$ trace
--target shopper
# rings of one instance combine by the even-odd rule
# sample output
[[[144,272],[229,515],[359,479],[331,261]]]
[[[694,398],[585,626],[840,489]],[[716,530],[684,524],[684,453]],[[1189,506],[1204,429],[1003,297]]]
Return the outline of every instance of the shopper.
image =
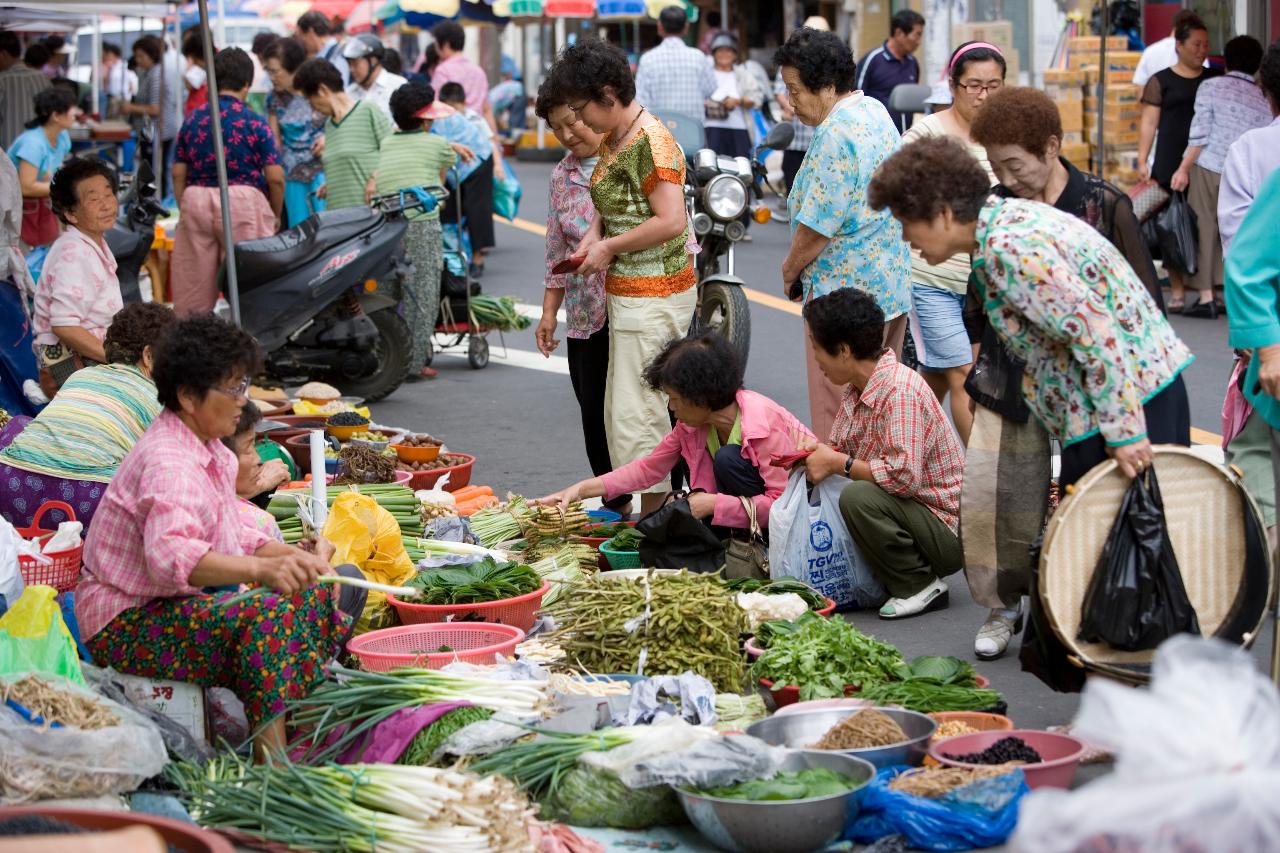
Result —
[[[467,115],[465,97],[459,84],[451,82],[441,88],[440,99],[454,111],[435,123],[432,132],[443,136],[459,154],[462,160],[450,183],[453,188],[461,187],[461,204],[452,192],[442,214],[442,223],[457,224],[464,219],[472,253],[470,273],[473,278],[483,276],[485,253],[496,244],[493,223],[493,191],[499,153],[492,131],[483,120],[477,121]]]
[[[974,252],[974,272],[985,295],[984,309],[998,336],[1028,365],[1022,388],[1031,411],[1064,446],[1059,481],[1064,489],[1111,456],[1131,478],[1151,463],[1153,443],[1189,444],[1189,413],[1185,386],[1180,374],[1193,359],[1121,254],[1085,222],[1039,202],[991,197],[986,172],[961,144],[943,136],[914,141],[888,159],[870,183],[870,203],[874,209],[890,209],[902,225],[904,236],[929,260],[940,260],[961,251]]]
[[[132,53],[135,67],[140,76],[138,92],[134,102],[122,104],[122,113],[130,118],[139,135],[138,158],[152,163],[154,145],[160,145],[162,167],[158,176],[163,196],[168,197],[173,191],[171,172],[174,156],[175,141],[183,119],[182,109],[183,95],[181,79],[175,64],[165,57],[166,47],[159,37],[147,35],[134,42]]]
[[[812,300],[804,308],[806,327],[820,368],[831,383],[846,387],[827,445],[804,439],[799,448],[810,453],[804,463],[809,480],[815,484],[835,474],[854,480],[840,495],[840,510],[851,535],[879,581],[892,596],[879,610],[880,619],[906,618],[948,605],[948,588],[942,578],[959,570],[963,564],[958,532],[963,451],[935,396],[918,374],[900,364],[883,342],[884,316],[872,296],[853,288],[843,288]]]
[[[911,302],[909,253],[898,224],[886,211],[874,212],[866,204],[867,187],[875,170],[902,142],[882,104],[854,90],[854,62],[846,44],[833,33],[798,29],[775,56],[788,90],[789,101],[800,121],[817,129],[788,198],[793,241],[782,266],[783,293],[789,298],[808,301],[839,288],[855,287],[871,294],[886,317],[885,341],[890,348],[900,352]],[[825,379],[807,336],[806,347],[811,426],[817,436],[829,433],[845,389]]]
[[[18,35],[12,31],[0,30],[0,146],[7,150],[12,144],[14,139],[25,130],[26,123],[34,117],[34,97],[50,87],[50,81],[37,68],[33,68],[22,61],[23,51]]]
[[[699,50],[685,44],[683,40],[688,28],[687,15],[683,7],[672,5],[661,10],[658,19],[658,28],[662,42],[640,57],[635,75],[636,98],[649,113],[665,116],[672,114],[688,119],[700,127],[703,123],[706,100],[715,92],[716,83],[711,59]]]
[[[329,18],[321,12],[313,10],[305,13],[297,19],[295,36],[305,45],[308,59],[315,58],[326,60],[338,71],[344,88],[350,80],[350,71],[348,63],[342,53],[341,45],[335,34]]]
[[[888,109],[893,89],[900,85],[910,85],[919,83],[919,65],[914,55],[922,43],[925,20],[919,13],[910,9],[903,9],[894,14],[890,22],[890,36],[881,46],[869,52],[857,65],[855,88],[880,102]],[[909,115],[889,110],[890,118],[901,134],[908,128]]]
[[[182,42],[181,55],[188,65],[183,73],[183,80],[185,93],[183,109],[184,118],[188,118],[194,110],[207,104],[209,99],[203,37],[199,27],[187,31]]]
[[[238,47],[221,50],[214,59],[228,196],[233,237],[236,242],[258,239],[277,232],[284,198],[284,177],[274,135],[265,120],[243,104],[253,77],[253,65],[247,53]],[[175,195],[181,210],[171,263],[182,274],[171,276],[172,304],[179,317],[212,311],[218,296],[218,272],[226,252],[217,161],[212,144],[212,103],[194,110],[179,135],[174,173]]]
[[[1258,73],[1258,83],[1269,104],[1273,118],[1269,125],[1246,132],[1229,149],[1223,166],[1218,208],[1218,225],[1222,240],[1224,254],[1229,251],[1234,236],[1266,177],[1273,171],[1280,168],[1280,42],[1276,42],[1266,51]]]
[[[911,329],[922,374],[941,402],[949,392],[951,416],[962,443],[968,445],[973,416],[964,386],[972,365],[972,353],[963,319],[965,297],[970,277],[971,261],[968,253],[959,253],[938,266],[927,264],[919,253],[912,251],[912,304]],[[983,147],[972,139],[971,126],[990,93],[998,91],[1003,84],[1007,69],[1006,62],[998,47],[984,42],[967,42],[954,51],[948,63],[948,84],[952,97],[952,105],[918,120],[903,136],[904,143],[924,137],[948,136],[962,143],[987,171],[992,185],[996,182]]]
[[[120,45],[105,41],[102,45],[102,90],[100,94],[99,110],[104,117],[110,117],[116,114],[121,103],[131,100],[137,92],[138,84],[137,76],[125,63]]]
[[[382,140],[392,131],[382,112],[373,105],[353,100],[342,87],[341,76],[334,65],[323,59],[309,59],[294,74],[294,86],[309,102],[314,110],[328,117],[324,130],[323,163],[326,182],[317,193],[326,200],[328,210],[365,205],[367,185],[376,167]]]
[[[728,157],[751,157],[754,124],[751,111],[759,107],[763,100],[763,94],[757,82],[741,63],[737,40],[732,34],[722,33],[712,41],[711,46],[716,84],[716,90],[705,108],[706,145],[720,155]]]
[[[1178,63],[1157,73],[1147,82],[1143,91],[1139,149],[1139,168],[1143,178],[1152,178],[1167,190],[1172,190],[1172,179],[1181,162],[1188,143],[1198,89],[1203,81],[1217,75],[1215,71],[1201,66],[1209,51],[1208,30],[1199,16],[1181,16],[1175,35]],[[1166,264],[1172,295],[1167,307],[1172,312],[1181,313],[1185,307],[1186,271]],[[1154,163],[1148,167],[1148,157],[1154,144]],[[1211,302],[1204,308],[1200,311],[1212,312]]]
[[[790,122],[794,132],[793,140],[783,152],[782,168],[785,192],[790,194],[795,179],[814,134],[814,128],[801,121],[795,114],[786,91],[786,85],[779,69],[774,82],[774,93],[781,110],[781,120]],[[815,15],[805,20],[804,27],[816,31],[828,32],[830,28],[825,18]],[[784,198],[783,211],[778,218],[784,222],[789,221]]]
[[[276,138],[285,175],[284,211],[287,228],[295,227],[313,213],[324,210],[326,202],[317,195],[325,180],[321,156],[324,145],[323,129],[326,117],[314,109],[306,97],[297,92],[294,83],[294,75],[306,59],[305,48],[297,38],[280,38],[269,44],[264,55],[264,67],[273,85],[266,99],[267,121]]]
[[[455,82],[462,86],[468,107],[483,115],[491,130],[496,132],[497,127],[489,97],[489,81],[484,69],[464,55],[466,34],[463,27],[455,21],[442,21],[431,28],[431,32],[439,57],[438,63],[429,72],[431,82],[437,93],[441,93],[446,83]]]
[[[626,57],[620,49],[595,39],[584,39],[567,49],[552,70],[551,79],[579,120],[605,138],[592,179],[591,196],[598,215],[572,256],[582,261],[578,271],[588,276],[607,269],[606,284],[610,337],[609,368],[605,396],[605,421],[611,461],[618,467],[650,454],[670,429],[666,399],[643,380],[644,370],[663,345],[687,332],[697,303],[696,278],[687,245],[688,223],[684,202],[685,156],[665,126],[639,101]],[[647,513],[659,507],[667,487],[654,483],[641,495],[641,511]]]
[[[406,78],[383,67],[386,51],[381,41],[371,34],[363,33],[347,41],[343,48],[343,56],[348,60],[351,80],[345,91],[355,101],[368,101],[379,109],[389,121],[394,121],[390,104],[391,95],[407,82]]]
[[[59,232],[58,222],[50,202],[50,185],[54,175],[66,159],[71,149],[70,131],[81,114],[73,96],[59,88],[49,88],[35,95],[35,117],[28,122],[28,129],[14,140],[9,149],[9,156],[18,170],[19,184],[23,199],[22,241],[30,247],[45,246],[57,239]]]
[[[1181,27],[1198,18],[1197,13],[1190,9],[1180,9],[1173,18],[1169,35],[1154,42],[1146,47],[1143,51],[1133,77],[1133,82],[1137,89],[1138,99],[1142,98],[1145,87],[1149,80],[1159,72],[1178,64],[1179,60],[1176,35]],[[1208,67],[1207,57],[1203,64]]]
[[[1221,289],[1224,281],[1223,250],[1217,220],[1217,212],[1222,171],[1229,147],[1247,131],[1263,127],[1271,121],[1270,105],[1255,80],[1263,55],[1262,45],[1250,36],[1239,36],[1228,42],[1224,50],[1227,75],[1204,81],[1197,92],[1187,148],[1180,165],[1169,182],[1174,191],[1184,191],[1195,214],[1198,232],[1198,260],[1196,273],[1190,276],[1187,285],[1198,293],[1198,303],[1183,310],[1183,315],[1215,319],[1224,306],[1214,294],[1215,289]]]

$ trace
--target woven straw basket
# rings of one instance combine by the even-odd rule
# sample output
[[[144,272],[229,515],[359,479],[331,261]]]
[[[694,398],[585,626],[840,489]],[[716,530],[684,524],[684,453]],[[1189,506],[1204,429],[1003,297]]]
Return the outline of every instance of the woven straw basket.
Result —
[[[1168,529],[1187,592],[1196,611],[1202,634],[1249,646],[1263,622],[1275,577],[1260,512],[1233,472],[1206,461],[1184,448],[1157,447],[1154,466],[1163,499]],[[1089,472],[1063,500],[1047,526],[1041,556],[1039,593],[1051,626],[1063,644],[1084,667],[1136,682],[1146,681],[1153,651],[1123,652],[1102,643],[1086,643],[1077,639],[1083,601],[1129,481],[1110,460]]]

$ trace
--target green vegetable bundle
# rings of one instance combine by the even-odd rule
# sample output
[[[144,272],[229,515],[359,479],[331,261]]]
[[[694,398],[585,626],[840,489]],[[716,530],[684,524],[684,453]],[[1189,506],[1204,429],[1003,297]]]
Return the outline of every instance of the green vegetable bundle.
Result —
[[[395,763],[419,766],[431,765],[436,751],[452,734],[473,723],[489,719],[493,712],[485,708],[473,705],[454,709],[419,731]]]
[[[967,687],[976,687],[976,672],[968,662],[955,657],[945,656],[920,656],[915,658],[908,664],[904,663],[898,667],[897,671],[899,679],[906,680],[917,678],[930,680],[940,684]]]
[[[950,711],[982,711],[999,706],[1005,700],[997,690],[941,683],[927,678],[911,678],[907,680],[864,685],[858,696],[880,705],[892,704],[923,713]]]
[[[645,538],[644,534],[634,528],[629,527],[624,530],[619,532],[610,539],[606,543],[610,549],[617,551],[638,551],[640,542]]]
[[[739,578],[725,581],[729,588],[736,593],[759,593],[767,595],[780,595],[790,593],[800,596],[811,609],[819,610],[828,606],[827,598],[801,581],[789,578],[770,580],[750,578]]]
[[[729,786],[692,790],[696,793],[715,798],[754,801],[780,801],[805,799],[830,796],[849,792],[859,787],[861,783],[853,778],[826,768],[811,768],[794,772],[781,772],[771,778],[752,780]]]
[[[337,496],[348,491],[354,491],[372,498],[379,506],[391,513],[405,537],[420,537],[424,531],[420,508],[420,503],[408,487],[394,484],[332,485],[327,486],[327,504],[332,507]],[[296,542],[305,537],[302,521],[299,515],[297,496],[309,501],[310,490],[291,490],[286,492],[278,492],[271,497],[267,509],[277,521],[286,542]]]
[[[519,331],[529,328],[532,324],[532,320],[517,311],[517,301],[511,296],[498,297],[483,295],[470,296],[469,302],[473,321],[479,327],[496,329],[504,331]]]
[[[588,752],[603,752],[631,742],[637,736],[633,730],[608,728],[586,734],[574,734],[552,731],[538,731],[536,739],[516,742],[496,752],[481,757],[470,764],[468,769],[481,775],[500,774],[514,782],[521,789],[539,797],[555,795],[563,778],[577,763],[579,757]]]
[[[623,829],[644,829],[654,826],[685,824],[687,818],[676,794],[669,785],[662,784],[636,789],[630,788],[613,773],[605,769],[579,763],[565,773],[555,791],[539,799],[541,818],[583,827],[609,827]]]
[[[844,696],[846,685],[867,685],[897,678],[897,667],[903,663],[899,650],[864,633],[843,619],[817,617],[806,614],[796,621],[797,630],[770,638],[768,646],[751,668],[752,677],[773,680],[776,689],[790,685],[799,686],[801,701]]]
[[[549,609],[561,628],[548,639],[565,650],[567,661],[591,673],[679,674],[689,670],[708,678],[719,691],[737,692],[743,685],[743,661],[738,640],[746,625],[746,615],[736,604],[735,597],[717,576],[693,574],[683,571],[673,574],[651,574],[644,578],[609,578],[606,572],[591,578]]]
[[[544,584],[538,573],[531,567],[511,562],[499,563],[489,556],[475,563],[422,570],[406,584],[421,589],[423,594],[414,602],[434,605],[451,604],[468,604],[494,601],[515,597],[536,591]]]

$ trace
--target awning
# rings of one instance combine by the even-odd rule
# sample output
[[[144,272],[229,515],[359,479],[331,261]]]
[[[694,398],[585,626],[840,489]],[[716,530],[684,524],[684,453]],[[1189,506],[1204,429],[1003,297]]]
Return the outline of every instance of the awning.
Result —
[[[647,13],[645,0],[597,0],[597,10],[596,17],[600,19],[613,20],[628,19],[638,19],[646,17]]]
[[[591,18],[595,16],[596,10],[596,0],[547,0],[544,11],[548,17],[557,18]]]
[[[646,0],[647,11],[648,16],[656,20],[659,16],[662,10],[673,5],[680,5],[684,7],[689,22],[693,23],[697,22],[699,15],[699,8],[688,0]]]

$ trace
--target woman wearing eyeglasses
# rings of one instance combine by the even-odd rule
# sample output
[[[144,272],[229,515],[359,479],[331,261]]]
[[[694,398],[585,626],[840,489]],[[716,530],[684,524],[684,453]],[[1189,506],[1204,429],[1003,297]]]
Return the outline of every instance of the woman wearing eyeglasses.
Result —
[[[963,320],[963,311],[971,264],[969,253],[959,253],[937,265],[927,263],[918,251],[912,250],[912,297],[911,331],[915,341],[922,375],[941,402],[949,390],[952,419],[962,442],[967,445],[973,419],[964,385],[972,363],[972,351]],[[904,145],[920,138],[948,136],[961,142],[986,171],[992,185],[997,183],[984,148],[972,140],[970,127],[989,94],[1003,86],[1007,68],[1005,59],[997,47],[985,42],[967,42],[954,51],[949,62],[948,83],[952,98],[950,107],[918,119],[903,137]]]
[[[162,410],[112,478],[85,543],[83,576],[76,594],[76,615],[85,644],[97,664],[144,677],[165,678],[232,689],[243,701],[260,759],[284,748],[284,701],[305,696],[324,678],[323,665],[341,650],[352,620],[340,608],[336,588],[315,582],[333,570],[322,556],[276,541],[240,512],[236,490],[238,459],[220,440],[236,433],[250,380],[259,366],[258,343],[244,331],[209,314],[174,322],[157,347],[153,376]],[[205,588],[250,584],[270,588],[242,603],[227,603],[228,592],[208,593]]]

